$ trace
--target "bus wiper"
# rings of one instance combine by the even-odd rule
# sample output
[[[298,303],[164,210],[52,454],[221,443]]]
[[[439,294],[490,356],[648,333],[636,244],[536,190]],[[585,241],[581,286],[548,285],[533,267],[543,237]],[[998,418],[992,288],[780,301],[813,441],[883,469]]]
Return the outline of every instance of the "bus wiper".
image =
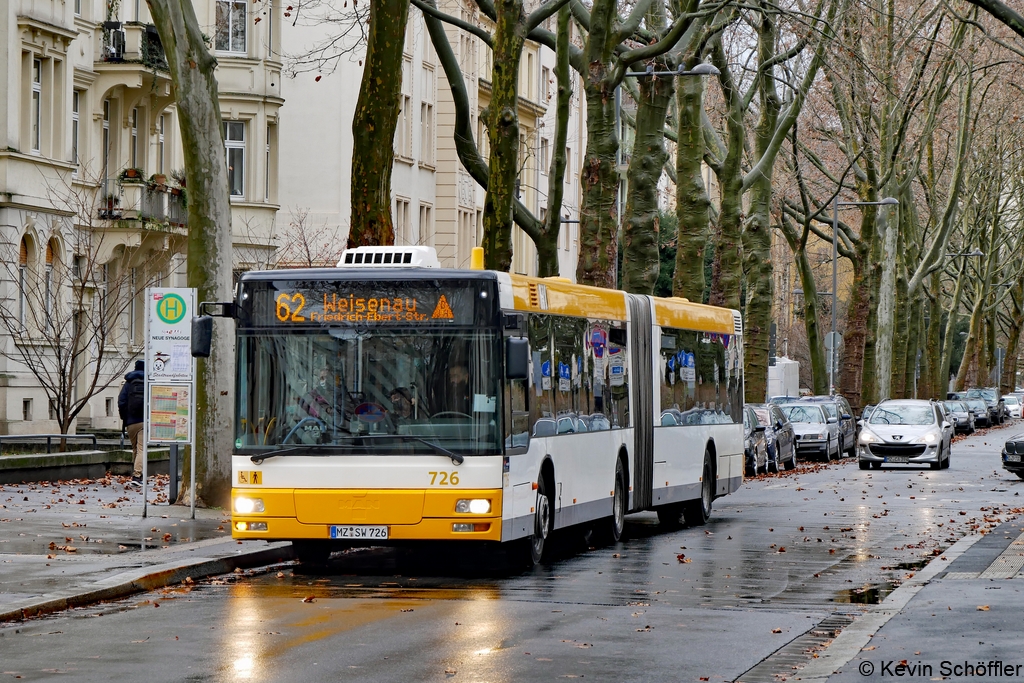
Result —
[[[298,446],[280,448],[261,453],[255,454],[250,457],[251,461],[255,464],[260,464],[265,460],[269,458],[296,452],[301,451],[306,455],[316,455],[321,453],[326,450],[331,450],[331,447],[319,445],[304,445]]]
[[[421,443],[431,448],[435,453],[449,457],[454,465],[461,465],[464,461],[464,456],[454,452],[436,443],[424,438],[413,435],[401,434],[382,434],[380,435],[354,435],[345,437],[349,439],[388,439],[411,440]]]

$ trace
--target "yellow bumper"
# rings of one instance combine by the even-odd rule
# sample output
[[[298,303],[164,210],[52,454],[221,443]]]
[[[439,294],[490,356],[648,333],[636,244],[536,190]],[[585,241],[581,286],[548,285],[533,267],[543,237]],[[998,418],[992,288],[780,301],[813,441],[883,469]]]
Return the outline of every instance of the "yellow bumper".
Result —
[[[232,490],[232,537],[240,539],[290,540],[295,539],[329,539],[331,525],[383,525],[389,527],[389,540],[482,540],[499,541],[501,537],[501,489],[450,490],[324,489],[268,489],[246,488]],[[455,513],[456,500],[480,498],[491,500],[491,512],[487,514]],[[239,496],[263,500],[264,511],[241,514],[235,511],[235,499]],[[475,524],[475,531],[453,531],[453,524]],[[248,530],[249,523],[265,523],[266,530]]]

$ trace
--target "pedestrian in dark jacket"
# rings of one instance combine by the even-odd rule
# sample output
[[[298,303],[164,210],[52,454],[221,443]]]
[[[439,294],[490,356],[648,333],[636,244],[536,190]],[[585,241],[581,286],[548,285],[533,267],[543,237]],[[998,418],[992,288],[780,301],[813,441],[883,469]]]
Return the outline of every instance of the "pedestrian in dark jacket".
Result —
[[[136,360],[134,370],[125,375],[125,382],[119,394],[118,403],[119,414],[123,422],[123,427],[131,442],[133,454],[133,475],[128,485],[137,487],[141,487],[142,481],[142,438],[145,402],[144,397],[145,385],[144,360]]]

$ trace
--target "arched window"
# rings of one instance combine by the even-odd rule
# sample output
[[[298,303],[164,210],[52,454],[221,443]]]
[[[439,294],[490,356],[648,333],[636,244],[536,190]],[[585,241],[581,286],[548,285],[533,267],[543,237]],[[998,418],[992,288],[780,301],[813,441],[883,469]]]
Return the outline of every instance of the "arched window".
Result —
[[[50,239],[46,244],[44,279],[44,304],[47,323],[53,325],[53,316],[58,295],[59,286],[55,274],[55,269],[60,266],[59,250],[60,248],[56,239]]]
[[[23,236],[21,240],[19,252],[18,284],[19,288],[19,321],[23,330],[25,326],[26,310],[26,290],[28,282],[28,272],[30,248],[29,236]]]

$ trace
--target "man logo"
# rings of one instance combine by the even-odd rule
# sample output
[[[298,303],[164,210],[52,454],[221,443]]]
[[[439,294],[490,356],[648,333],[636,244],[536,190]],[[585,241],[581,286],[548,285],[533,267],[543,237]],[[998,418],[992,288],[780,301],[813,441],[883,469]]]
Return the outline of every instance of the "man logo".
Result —
[[[182,297],[173,293],[165,294],[157,304],[156,311],[158,316],[164,323],[173,325],[181,321],[186,316],[186,303]]]

